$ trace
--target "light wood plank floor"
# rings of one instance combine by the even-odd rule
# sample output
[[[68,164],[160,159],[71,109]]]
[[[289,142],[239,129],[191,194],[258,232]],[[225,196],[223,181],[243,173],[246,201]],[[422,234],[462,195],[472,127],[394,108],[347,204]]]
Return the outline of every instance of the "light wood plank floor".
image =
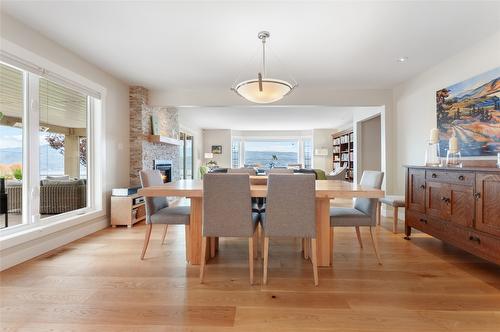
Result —
[[[300,258],[299,240],[271,239],[269,281],[267,286],[262,285],[260,260],[256,267],[256,284],[249,287],[247,268],[247,241],[235,239],[221,240],[219,257],[207,263],[206,284],[200,285],[198,279],[199,268],[187,266],[184,260],[184,231],[182,227],[171,227],[165,246],[160,246],[161,226],[154,229],[146,260],[139,260],[145,225],[126,228],[106,229],[1,273],[0,323],[3,331],[332,331],[500,331],[500,267],[488,263],[426,235],[416,232],[411,241],[404,241],[402,233],[392,234],[392,220],[386,217],[376,233],[384,266],[378,265],[370,243],[368,230],[361,230],[365,249],[359,249],[354,229],[336,229],[334,268],[319,268],[320,287],[313,286],[311,263]]]

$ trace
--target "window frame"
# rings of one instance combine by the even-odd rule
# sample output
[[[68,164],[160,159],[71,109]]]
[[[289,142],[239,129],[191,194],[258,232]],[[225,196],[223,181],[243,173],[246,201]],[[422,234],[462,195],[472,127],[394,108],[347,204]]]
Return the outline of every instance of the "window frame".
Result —
[[[24,99],[23,114],[23,166],[23,195],[22,224],[0,229],[0,250],[22,243],[31,238],[49,234],[79,224],[105,216],[106,212],[104,208],[106,196],[103,191],[104,167],[106,163],[106,149],[105,144],[95,144],[103,141],[103,131],[105,127],[104,108],[107,89],[79,75],[34,54],[26,54],[25,50],[2,39],[5,43],[2,47],[8,49],[9,53],[4,49],[0,50],[0,62],[23,72],[23,95]],[[40,183],[39,164],[39,120],[40,116],[39,97],[39,78],[48,79],[74,90],[78,87],[82,87],[83,93],[87,95],[87,157],[88,161],[87,170],[87,207],[40,219],[39,208]],[[15,54],[21,54],[26,55],[22,59]],[[31,72],[32,67],[38,73]],[[88,95],[87,91],[92,91],[92,95]]]

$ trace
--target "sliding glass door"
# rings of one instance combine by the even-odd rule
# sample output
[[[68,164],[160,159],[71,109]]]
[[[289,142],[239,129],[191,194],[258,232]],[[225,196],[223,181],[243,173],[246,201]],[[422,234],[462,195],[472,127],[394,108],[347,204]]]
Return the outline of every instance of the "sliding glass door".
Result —
[[[25,98],[24,73],[20,70],[0,63],[0,177],[4,184],[3,190],[6,195],[0,196],[6,206],[6,211],[0,211],[0,228],[5,228],[9,226],[19,225],[27,222],[27,218],[24,218],[23,207],[23,199],[26,199],[26,182],[22,175],[26,174],[23,161],[25,153],[23,142],[25,138],[23,127],[24,120]]]
[[[35,226],[42,221],[47,222],[62,220],[61,217],[84,213],[92,206],[89,197],[92,189],[90,171],[92,167],[90,155],[91,131],[91,113],[95,105],[100,105],[99,99],[60,79],[40,76],[27,70],[23,70],[6,63],[0,63],[0,178],[4,181],[7,204],[8,226],[10,230],[16,226]],[[5,228],[4,215],[0,215],[0,228]]]
[[[193,151],[193,136],[189,135],[185,133],[181,132],[180,135],[181,144],[180,149],[180,179],[194,179],[194,174],[193,170],[194,166]]]

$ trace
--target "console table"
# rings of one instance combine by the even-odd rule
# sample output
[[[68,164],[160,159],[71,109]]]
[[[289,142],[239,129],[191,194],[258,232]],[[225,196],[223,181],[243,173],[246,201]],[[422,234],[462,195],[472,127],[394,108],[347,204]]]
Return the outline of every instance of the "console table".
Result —
[[[500,169],[483,167],[471,167],[457,168],[406,166],[406,202],[405,225],[406,240],[410,238],[412,227],[417,229],[480,257],[500,265]]]

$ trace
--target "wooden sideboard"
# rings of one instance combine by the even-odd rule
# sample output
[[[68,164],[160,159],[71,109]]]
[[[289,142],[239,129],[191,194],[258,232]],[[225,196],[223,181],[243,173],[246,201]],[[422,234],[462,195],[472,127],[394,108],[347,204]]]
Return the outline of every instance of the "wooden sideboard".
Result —
[[[500,265],[500,169],[495,168],[477,167],[452,168],[436,167],[406,166],[406,200],[405,227],[406,239],[410,238],[411,228],[415,228],[480,257]]]

